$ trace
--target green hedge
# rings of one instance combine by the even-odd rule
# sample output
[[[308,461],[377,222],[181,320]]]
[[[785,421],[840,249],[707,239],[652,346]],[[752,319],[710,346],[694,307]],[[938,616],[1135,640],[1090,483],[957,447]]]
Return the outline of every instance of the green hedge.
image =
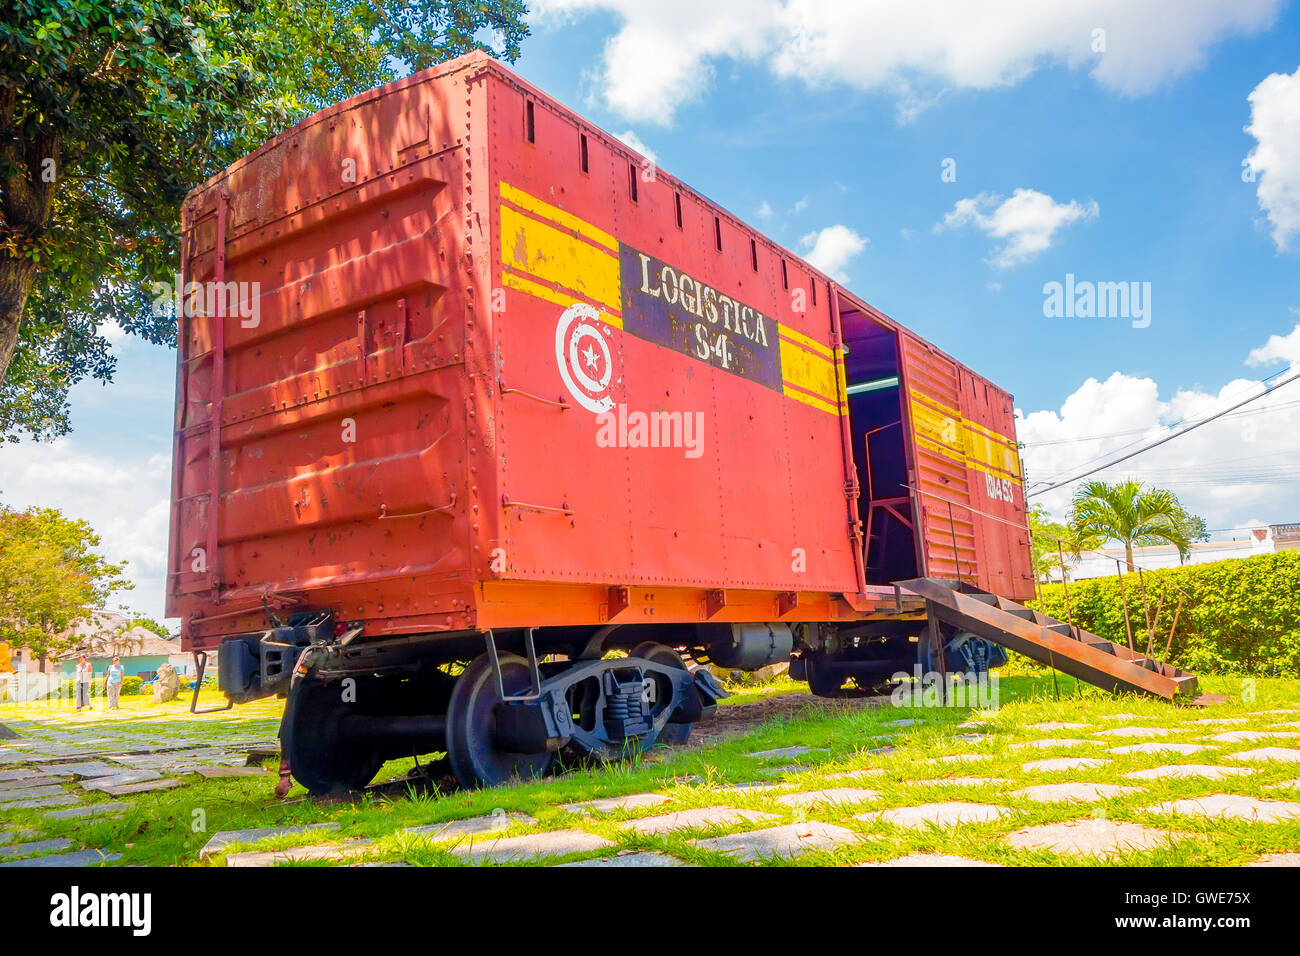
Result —
[[[1169,660],[1194,672],[1300,677],[1300,551],[1290,551],[1143,573],[1150,612],[1154,615],[1163,583],[1166,587],[1164,604],[1152,629],[1155,633],[1154,656],[1162,656],[1180,597],[1173,584],[1187,593],[1174,635]],[[1069,583],[1072,623],[1123,645],[1127,641],[1118,575]],[[1124,580],[1135,646],[1145,652],[1148,640],[1137,573],[1129,573]],[[1066,621],[1065,597],[1062,585],[1056,584],[1043,588],[1041,609],[1053,617]]]

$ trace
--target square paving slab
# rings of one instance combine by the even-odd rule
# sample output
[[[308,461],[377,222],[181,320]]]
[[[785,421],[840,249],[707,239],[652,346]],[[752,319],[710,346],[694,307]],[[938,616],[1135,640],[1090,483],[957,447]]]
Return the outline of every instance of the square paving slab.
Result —
[[[1056,853],[1091,855],[1107,857],[1129,850],[1147,850],[1165,845],[1170,836],[1166,832],[1136,824],[1099,819],[1086,819],[1028,827],[1010,834],[1005,841],[1012,846],[1021,849],[1045,849]]]
[[[1025,797],[1038,802],[1054,803],[1075,801],[1080,802],[1097,802],[1130,794],[1143,792],[1143,788],[1106,784],[1075,782],[1037,785],[1012,791],[1012,795]]]
[[[864,802],[875,799],[880,795],[875,791],[860,788],[840,787],[786,794],[776,798],[776,802],[786,806],[807,808],[820,805],[849,804]]]
[[[1209,725],[1213,726],[1222,725],[1235,725],[1244,724],[1249,722],[1248,718],[1240,717],[1236,718],[1207,718],[1195,720],[1189,723],[1199,725]]]
[[[1028,729],[1043,731],[1050,731],[1074,729],[1085,729],[1091,725],[1083,723],[1054,721],[1040,722],[1027,725]],[[878,864],[881,865],[890,865],[888,864]]]
[[[471,838],[451,848],[451,853],[476,861],[508,862],[542,856],[555,856],[581,852],[587,852],[613,847],[614,843],[600,836],[579,830],[564,830],[513,837],[499,838],[486,837]]]
[[[325,860],[340,860],[361,854],[372,852],[369,840],[359,840],[349,843],[339,843],[294,847],[271,851],[247,851],[230,854],[226,857],[226,867],[268,867],[278,865],[282,863]]]
[[[1095,732],[1095,736],[1124,737],[1134,737],[1145,738],[1165,736],[1173,732],[1169,729],[1156,727],[1126,726],[1124,727],[1117,727]]]
[[[94,866],[120,859],[121,853],[105,853],[99,850],[90,849],[68,853],[56,854],[0,863],[0,868],[30,868],[81,867]]]
[[[183,784],[182,780],[178,778],[166,778],[162,779],[129,782],[113,785],[104,784],[96,788],[99,792],[115,797],[174,788]]]
[[[22,809],[36,809],[68,806],[78,803],[78,797],[60,790],[60,794],[36,798],[25,799],[12,802],[0,803],[0,812]]]
[[[752,758],[765,760],[770,759],[789,759],[812,753],[829,753],[829,750],[822,748],[812,748],[804,746],[791,746],[749,753],[745,755]]]
[[[672,797],[654,793],[642,793],[596,799],[560,805],[562,809],[579,814],[603,814],[617,810],[629,810],[658,805],[671,801]]]
[[[984,778],[964,776],[955,776],[952,777],[912,780],[904,781],[909,785],[938,787],[947,786],[974,787],[988,785],[1008,784],[1012,782],[1004,778]]]
[[[959,802],[946,802],[896,808],[859,814],[854,818],[866,822],[883,821],[896,825],[919,829],[931,824],[942,827],[950,827],[958,824],[984,822],[1011,814],[1012,810],[1000,806]]]
[[[67,839],[60,838],[22,843],[0,845],[0,859],[35,854],[42,855],[70,848],[73,843]]]
[[[59,810],[50,811],[44,814],[47,819],[56,820],[78,819],[117,815],[124,812],[133,805],[128,802],[120,803],[102,803]]]
[[[500,813],[405,828],[402,832],[425,835],[430,839],[437,841],[459,839],[476,836],[507,828],[514,825],[531,825],[537,822],[535,818],[525,813]]]
[[[1099,767],[1111,763],[1110,759],[1098,758],[1077,757],[1073,758],[1054,758],[1029,762],[1022,765],[1022,769],[1029,772],[1059,772],[1087,768]]]
[[[1046,738],[1013,745],[1017,749],[1048,749],[1073,747],[1097,742],[1078,739],[1066,738]]]
[[[0,809],[18,801],[23,801],[69,794],[69,792],[59,785],[55,784],[51,785],[42,783],[41,785],[0,793]]]
[[[1230,731],[1214,735],[1205,739],[1228,743],[1245,742],[1255,742],[1275,738],[1293,738],[1300,737],[1300,733],[1289,731],[1278,731],[1274,730],[1266,731],[1239,730]]]
[[[6,781],[0,781],[0,801],[21,798],[23,791],[29,791],[33,789],[62,784],[70,781],[70,777],[58,777],[40,774],[29,777]],[[9,794],[18,794],[10,797]]]
[[[1280,853],[1265,855],[1247,865],[1251,867],[1300,867],[1300,852],[1294,853]]]
[[[641,818],[623,823],[622,827],[642,834],[655,834],[690,828],[704,828],[717,825],[728,825],[741,822],[757,822],[776,819],[772,814],[756,811],[721,806],[684,810],[662,815]]]
[[[786,784],[774,782],[745,782],[717,788],[716,792],[724,794],[736,794],[758,792],[779,788],[785,786]]]
[[[1229,776],[1252,774],[1255,768],[1232,767],[1212,765],[1184,764],[1182,765],[1170,765],[1125,773],[1126,778],[1145,780],[1172,778],[1190,778],[1219,779]]]
[[[1269,747],[1229,754],[1229,759],[1240,761],[1255,762],[1284,762],[1291,763],[1300,762],[1300,749],[1294,749],[1274,747]]]
[[[836,846],[859,840],[858,835],[844,828],[814,821],[809,821],[695,841],[696,847],[722,853],[744,862],[753,862],[772,857],[792,857],[811,850],[828,850]]]
[[[1263,823],[1271,823],[1300,818],[1300,803],[1275,800],[1261,800],[1240,795],[1214,794],[1201,797],[1173,801],[1147,808],[1147,812],[1163,814],[1175,813],[1179,814],[1210,817],[1225,817],[1250,820]]]
[[[320,830],[333,830],[338,828],[339,824],[331,822],[300,826],[291,826],[223,831],[216,832],[199,852],[199,860],[205,860],[216,854],[224,852],[225,848],[235,843],[251,843],[270,837],[299,834]]]
[[[1152,754],[1165,753],[1190,754],[1217,748],[1212,746],[1186,743],[1177,743],[1158,741],[1154,741],[1139,744],[1110,748],[1110,752],[1118,754]]]
[[[588,859],[561,864],[557,867],[613,867],[640,868],[681,867],[689,865],[669,855],[658,851],[623,851],[613,856]]]
[[[950,855],[931,853],[915,853],[883,862],[866,862],[855,864],[860,867],[895,868],[925,868],[929,867],[942,868],[977,867],[1001,867],[1002,865]]]

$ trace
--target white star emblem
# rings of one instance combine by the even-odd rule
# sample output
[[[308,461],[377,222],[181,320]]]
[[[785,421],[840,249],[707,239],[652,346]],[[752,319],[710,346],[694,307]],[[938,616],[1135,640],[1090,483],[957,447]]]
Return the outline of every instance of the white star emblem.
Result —
[[[593,369],[597,367],[597,354],[592,346],[589,343],[584,351],[583,349],[583,354],[587,367]]]

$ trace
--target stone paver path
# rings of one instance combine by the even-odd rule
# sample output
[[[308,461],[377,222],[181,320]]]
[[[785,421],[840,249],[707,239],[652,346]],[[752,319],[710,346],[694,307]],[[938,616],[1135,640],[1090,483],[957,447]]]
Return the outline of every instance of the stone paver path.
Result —
[[[294,847],[270,851],[247,851],[230,854],[226,857],[226,866],[235,868],[248,867],[268,867],[290,862],[329,860],[341,860],[364,853],[373,852],[368,840],[359,840],[349,843],[341,843]]]
[[[581,860],[557,865],[561,867],[616,867],[639,868],[680,867],[689,865],[668,854],[656,851],[623,851],[613,856]]]
[[[32,855],[32,854],[43,855],[53,852],[68,849],[73,845],[70,840],[62,838],[0,845],[0,859]]]
[[[812,753],[829,753],[829,750],[822,748],[814,748],[803,746],[791,746],[749,753],[744,756],[757,759],[789,759]]]
[[[493,838],[489,837],[471,838],[451,848],[453,854],[475,861],[509,862],[544,856],[557,856],[603,849],[616,845],[603,837],[580,830],[563,830],[513,837]]]
[[[525,813],[519,812],[507,813],[503,812],[489,815],[404,828],[402,832],[426,836],[431,840],[438,841],[461,839],[498,831],[516,825],[531,825],[537,822],[535,818]]]
[[[1248,864],[1251,867],[1300,867],[1300,852],[1293,853],[1279,853],[1266,855]]]
[[[1172,778],[1187,778],[1196,777],[1206,779],[1220,779],[1228,776],[1247,775],[1254,772],[1253,768],[1230,767],[1226,766],[1190,764],[1175,764],[1125,773],[1126,778],[1145,780]]]
[[[1116,785],[1078,782],[1036,785],[1013,791],[1011,795],[1020,796],[1038,802],[1054,803],[1063,802],[1096,802],[1131,794],[1143,792],[1143,788]]]
[[[105,853],[99,850],[89,849],[80,851],[28,858],[14,861],[0,863],[0,868],[67,867],[80,867],[93,866],[120,859],[121,853]]]
[[[698,848],[723,853],[743,862],[755,862],[767,857],[792,857],[811,850],[826,850],[858,840],[858,835],[844,828],[814,821],[809,821],[713,838],[693,841]]]
[[[1213,746],[1184,743],[1177,743],[1157,741],[1111,748],[1110,752],[1118,754],[1142,754],[1175,753],[1185,755],[1215,749]]]
[[[654,793],[643,793],[595,799],[573,803],[562,804],[561,808],[573,813],[584,814],[603,814],[618,810],[630,810],[659,805],[671,801],[672,797]]]
[[[1145,738],[1166,736],[1173,732],[1167,728],[1134,726],[1127,726],[1108,729],[1096,732],[1094,736],[1120,737],[1132,737]]]
[[[1262,800],[1239,795],[1214,794],[1201,797],[1171,801],[1147,808],[1147,812],[1161,814],[1180,814],[1192,816],[1221,817],[1250,820],[1265,823],[1273,823],[1300,818],[1300,803],[1275,800]]]
[[[321,830],[325,831],[337,829],[339,825],[335,823],[318,823],[300,826],[290,826],[223,831],[216,832],[199,852],[199,860],[205,860],[214,855],[224,852],[226,847],[236,843],[252,843],[271,837],[300,834]]]
[[[840,787],[811,791],[791,793],[777,797],[775,801],[785,806],[806,808],[821,805],[830,805],[859,803],[877,799],[880,795],[875,791],[860,788]]]
[[[860,867],[899,868],[918,868],[1001,867],[1002,865],[945,854],[929,853],[916,853],[883,862],[866,862],[855,864]]]
[[[924,804],[859,814],[854,818],[866,822],[874,822],[879,820],[900,826],[920,829],[932,824],[941,827],[948,827],[965,823],[983,822],[1011,814],[1012,810],[1000,806],[959,802]]]
[[[1076,729],[1086,729],[1090,725],[1083,723],[1055,721],[1049,721],[1030,724],[1026,725],[1028,729],[1043,731],[1067,730]]]
[[[1068,748],[1097,742],[1070,738],[1047,738],[1012,745],[1017,749],[1026,749],[1031,748],[1042,749]]]
[[[903,781],[909,785],[939,787],[948,786],[971,787],[1005,784],[1011,782],[1003,778],[987,778],[964,776],[953,776],[940,778],[918,779]]]
[[[1044,849],[1063,854],[1081,854],[1108,857],[1127,850],[1148,850],[1164,845],[1169,838],[1169,833],[1135,824],[1101,819],[1087,819],[1027,827],[1011,834],[1006,839],[1007,844],[1020,849]]]
[[[1111,763],[1110,759],[1078,757],[1076,758],[1055,758],[1029,762],[1022,765],[1023,770],[1031,772],[1060,772],[1078,769],[1099,767]]]
[[[1267,762],[1271,761],[1293,763],[1300,762],[1300,749],[1295,749],[1271,747],[1238,752],[1227,756],[1232,760],[1252,762]]]
[[[776,818],[771,814],[757,811],[720,806],[684,810],[666,814],[640,818],[623,823],[622,828],[645,834],[659,834],[681,829],[696,829],[714,826],[727,826],[741,822],[758,822]]]
[[[1208,737],[1205,739],[1228,743],[1247,742],[1255,742],[1268,739],[1281,738],[1293,738],[1300,737],[1300,733],[1288,731],[1261,731],[1239,730],[1225,732]]]

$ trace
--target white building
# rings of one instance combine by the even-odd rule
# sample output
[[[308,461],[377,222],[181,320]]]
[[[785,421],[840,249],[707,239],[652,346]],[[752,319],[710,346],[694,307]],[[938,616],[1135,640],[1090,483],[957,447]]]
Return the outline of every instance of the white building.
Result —
[[[1144,570],[1174,568],[1187,564],[1202,564],[1237,558],[1246,558],[1275,552],[1275,542],[1271,527],[1252,528],[1243,535],[1231,540],[1192,543],[1190,556],[1182,561],[1175,546],[1165,544],[1133,548],[1133,564]],[[1070,580],[1117,575],[1117,561],[1121,568],[1125,560],[1124,547],[1110,547],[1083,553],[1080,560],[1071,564]]]

